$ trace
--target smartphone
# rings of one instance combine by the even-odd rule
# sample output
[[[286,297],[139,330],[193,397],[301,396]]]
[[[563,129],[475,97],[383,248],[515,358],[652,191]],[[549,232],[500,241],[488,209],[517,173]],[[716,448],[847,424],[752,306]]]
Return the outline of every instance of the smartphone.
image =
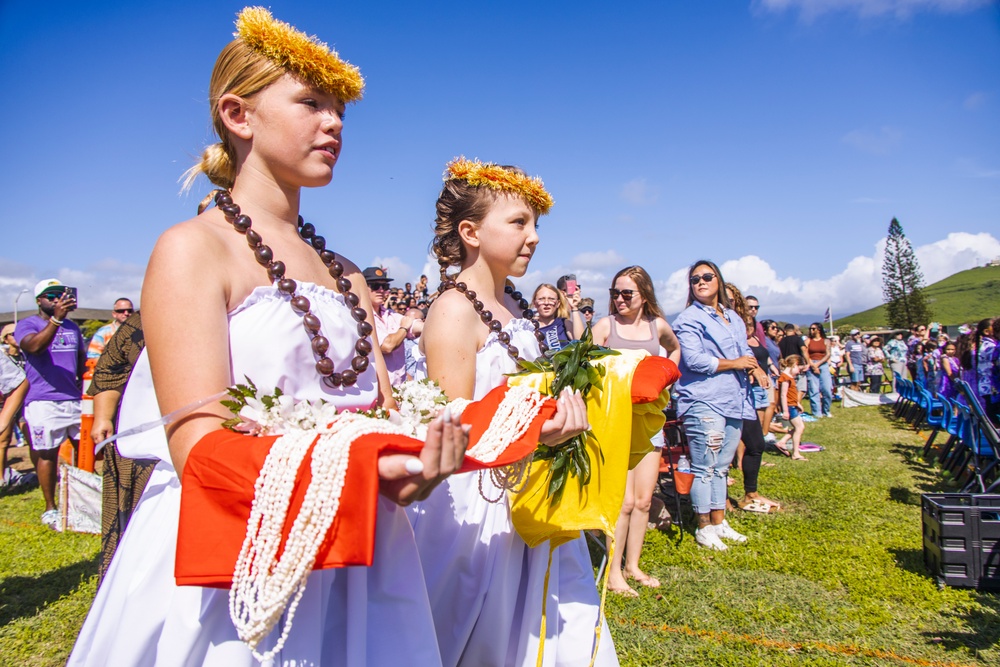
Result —
[[[66,297],[71,297],[76,303],[78,291],[76,287],[68,287],[68,286],[64,289],[63,296]],[[76,310],[77,306],[75,305],[69,310]]]
[[[577,290],[577,281],[574,279],[570,279],[566,281],[566,291],[567,295],[571,296],[575,294]]]

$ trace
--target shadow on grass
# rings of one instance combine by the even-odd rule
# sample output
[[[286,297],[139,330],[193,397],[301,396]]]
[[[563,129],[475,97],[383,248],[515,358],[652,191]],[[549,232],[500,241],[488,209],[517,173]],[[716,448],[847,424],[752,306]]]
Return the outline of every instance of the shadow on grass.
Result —
[[[41,609],[73,591],[87,578],[97,573],[100,554],[96,554],[94,557],[33,576],[14,576],[4,579],[0,584],[0,628],[20,618],[33,616]]]
[[[16,487],[12,488],[4,487],[0,488],[0,498],[18,496],[32,491],[39,487],[37,483],[36,484]]]
[[[921,506],[921,495],[908,488],[902,487],[891,487],[889,490],[889,497],[891,501],[906,505]]]
[[[941,470],[936,467],[935,463],[926,461],[922,457],[922,448],[915,446],[896,443],[889,448],[890,452],[898,454],[902,463],[910,469],[914,482],[914,487],[922,493],[936,493],[953,491],[955,487],[954,482]],[[894,489],[890,489],[890,498],[898,503],[905,501],[891,495]],[[914,504],[919,504],[919,497]]]
[[[922,635],[928,640],[939,644],[948,650],[965,650],[982,651],[1000,648],[1000,623],[996,622],[1000,614],[1000,596],[981,593],[977,595],[979,604],[965,611],[949,615],[954,619],[956,628],[946,630],[922,632]]]
[[[894,407],[891,405],[883,405],[879,407],[879,411],[893,429],[898,430],[905,431],[909,433],[916,433],[916,430],[912,425],[901,418],[896,417],[894,413]]]
[[[930,579],[934,579],[926,567],[923,560],[923,549],[890,549],[889,551],[893,556],[897,566],[901,569],[921,576]]]

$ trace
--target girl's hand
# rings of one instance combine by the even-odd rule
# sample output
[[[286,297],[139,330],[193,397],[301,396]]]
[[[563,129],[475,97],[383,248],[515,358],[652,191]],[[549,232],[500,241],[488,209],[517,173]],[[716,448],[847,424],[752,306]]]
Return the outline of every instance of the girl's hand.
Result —
[[[587,417],[586,405],[581,395],[577,392],[564,389],[557,400],[557,411],[554,416],[542,425],[540,443],[552,446],[566,441],[590,429]]]
[[[462,426],[458,417],[453,417],[447,407],[444,413],[429,424],[426,442],[418,457],[406,454],[390,453],[379,457],[378,466],[381,494],[396,503],[405,506],[416,500],[424,500],[438,484],[451,474],[459,470],[464,460],[470,426]]]
[[[782,418],[787,421],[790,419],[790,414],[787,410],[782,412]]]

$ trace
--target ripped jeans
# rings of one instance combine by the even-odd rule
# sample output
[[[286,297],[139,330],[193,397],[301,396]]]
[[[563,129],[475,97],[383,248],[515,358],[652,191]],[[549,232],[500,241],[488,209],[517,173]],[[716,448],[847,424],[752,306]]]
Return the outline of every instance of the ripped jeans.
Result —
[[[695,403],[689,407],[682,416],[683,426],[688,439],[691,457],[691,472],[695,475],[690,494],[691,501],[696,513],[707,514],[711,510],[724,510],[726,506],[728,469],[734,458],[740,438],[743,423],[742,419],[724,417],[702,403]]]

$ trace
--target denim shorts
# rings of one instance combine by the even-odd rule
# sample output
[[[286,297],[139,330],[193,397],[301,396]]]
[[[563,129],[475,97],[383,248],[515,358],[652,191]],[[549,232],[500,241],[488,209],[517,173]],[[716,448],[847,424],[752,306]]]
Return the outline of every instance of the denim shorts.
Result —
[[[758,386],[752,386],[752,393],[755,410],[766,410],[770,405],[769,391]]]
[[[801,415],[801,412],[798,407],[793,406],[789,406],[789,420],[795,419]]]
[[[865,376],[864,368],[862,367],[855,366],[853,371],[851,373],[851,383],[859,383],[864,380]]]

